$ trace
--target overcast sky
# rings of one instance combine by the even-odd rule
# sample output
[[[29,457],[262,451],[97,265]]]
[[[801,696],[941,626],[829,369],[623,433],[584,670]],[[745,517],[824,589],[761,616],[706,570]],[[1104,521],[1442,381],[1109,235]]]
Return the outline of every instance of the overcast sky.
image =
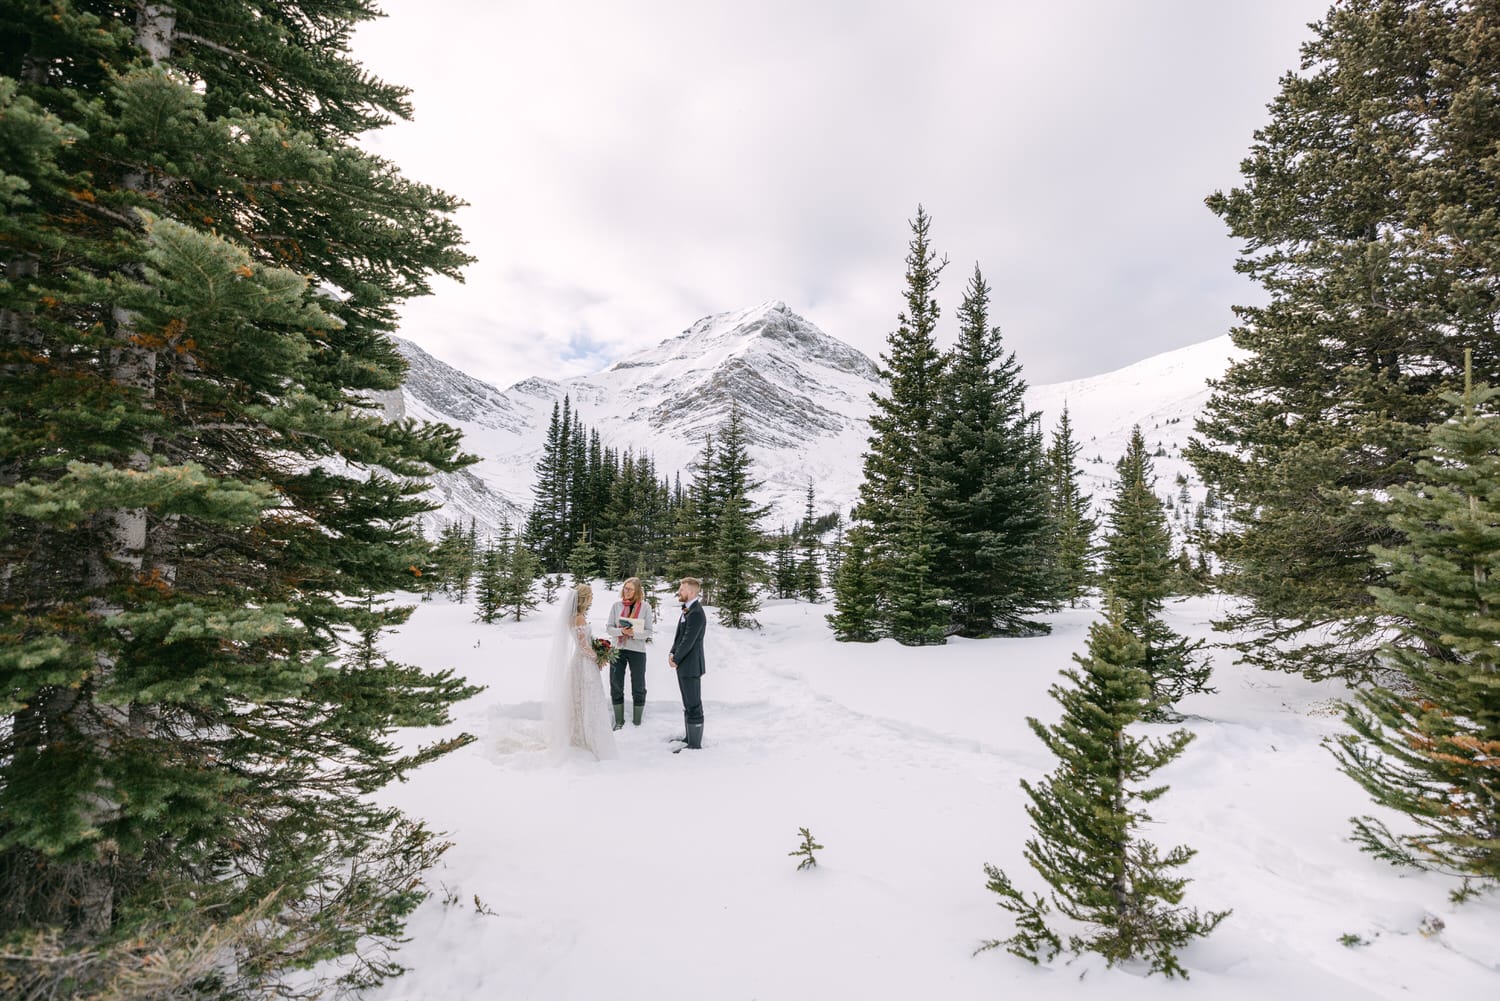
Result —
[[[961,291],[976,262],[993,288],[992,315],[1034,385],[1088,375],[1228,332],[1233,303],[1255,300],[1256,290],[1232,271],[1237,247],[1202,198],[1238,182],[1238,163],[1327,0],[786,0],[383,0],[387,17],[357,34],[354,51],[373,73],[412,89],[416,118],[367,138],[367,145],[417,178],[469,201],[459,218],[477,260],[462,285],[440,281],[435,295],[406,305],[403,334],[439,357],[502,387],[531,375],[563,376],[595,371],[624,354],[676,335],[701,316],[776,299],[874,357],[901,311],[908,223],[920,201],[932,216],[933,246],[951,260],[940,290],[943,344],[951,343]]]

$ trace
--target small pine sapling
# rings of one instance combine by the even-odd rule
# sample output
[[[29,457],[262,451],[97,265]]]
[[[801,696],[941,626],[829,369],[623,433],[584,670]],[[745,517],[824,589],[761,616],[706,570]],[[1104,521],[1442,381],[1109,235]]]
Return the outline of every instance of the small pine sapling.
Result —
[[[798,871],[817,866],[817,860],[815,856],[815,851],[821,850],[825,847],[815,841],[808,828],[802,827],[798,832],[802,837],[802,844],[795,850],[787,854],[792,857],[801,857],[801,861],[797,867]]]

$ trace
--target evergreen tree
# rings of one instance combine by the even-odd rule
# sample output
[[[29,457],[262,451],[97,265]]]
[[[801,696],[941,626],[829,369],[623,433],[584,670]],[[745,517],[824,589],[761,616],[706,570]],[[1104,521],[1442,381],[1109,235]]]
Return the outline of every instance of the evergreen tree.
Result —
[[[1500,757],[1500,491],[1500,390],[1466,386],[1465,395],[1449,400],[1460,407],[1458,416],[1430,429],[1430,444],[1416,470],[1419,482],[1391,490],[1391,520],[1407,542],[1399,548],[1378,550],[1376,556],[1390,571],[1390,585],[1376,590],[1377,608],[1402,624],[1400,638],[1386,646],[1384,655],[1403,678],[1402,686],[1377,686],[1361,691],[1345,717],[1354,732],[1335,745],[1340,764],[1379,804],[1410,816],[1417,832],[1395,834],[1372,816],[1356,821],[1356,839],[1367,849],[1391,861],[1462,875],[1490,888],[1500,882],[1500,783],[1495,780]]]
[[[798,585],[798,576],[793,554],[792,538],[784,526],[777,535],[774,550],[772,568],[772,583],[775,595],[779,599],[795,598]]]
[[[874,642],[878,637],[879,610],[876,585],[870,574],[870,555],[864,529],[856,525],[845,535],[833,581],[833,613],[826,617],[839,642]]]
[[[620,476],[619,456],[613,449],[605,448],[597,429],[588,429],[584,469],[579,487],[579,516],[589,535],[597,554],[598,574],[607,580],[611,578],[613,570],[609,555],[617,550],[613,527],[608,511],[610,501]]]
[[[678,487],[679,499],[673,521],[673,539],[668,548],[668,562],[671,577],[676,580],[689,575],[703,581],[705,592],[710,592],[715,574],[713,565],[718,536],[718,504],[713,495],[713,480],[717,457],[714,438],[709,436],[697,458],[690,468],[692,478],[687,488]]]
[[[1426,426],[1448,413],[1439,395],[1458,377],[1463,345],[1477,345],[1475,360],[1483,379],[1500,380],[1500,284],[1494,281],[1500,234],[1493,212],[1500,119],[1493,111],[1493,82],[1500,70],[1493,6],[1471,0],[1367,0],[1334,5],[1303,49],[1302,72],[1287,75],[1242,169],[1243,185],[1207,201],[1247,249],[1236,267],[1263,287],[1266,305],[1240,308],[1232,340],[1245,353],[1216,384],[1188,454],[1204,481],[1228,503],[1230,519],[1215,545],[1231,588],[1251,599],[1225,626],[1254,636],[1237,646],[1251,663],[1319,676],[1364,677],[1372,667],[1389,621],[1372,606],[1371,588],[1383,586],[1389,569],[1372,557],[1370,546],[1393,548],[1402,540],[1379,502],[1389,488],[1411,480]]]
[[[748,506],[741,495],[735,493],[729,500],[721,517],[716,564],[718,573],[715,601],[720,622],[734,629],[759,625],[752,615],[759,607],[756,584],[760,577],[760,567],[754,552],[757,536],[747,519]]]
[[[938,261],[929,244],[930,218],[919,204],[916,217],[910,224],[912,235],[906,260],[906,308],[898,317],[898,328],[888,336],[887,351],[882,353],[880,375],[887,385],[887,395],[871,393],[875,408],[870,418],[869,450],[865,454],[857,518],[866,523],[876,552],[883,548],[886,528],[896,523],[895,512],[915,480],[925,474],[945,360],[936,345],[935,332],[940,310],[934,297],[945,261]]]
[[[638,567],[642,542],[636,524],[637,511],[643,498],[639,496],[635,455],[628,450],[619,461],[618,473],[614,477],[614,486],[606,498],[597,535],[604,555],[605,578],[611,580],[622,580],[632,575]]]
[[[797,575],[797,593],[806,601],[813,603],[821,601],[823,580],[819,562],[820,543],[815,527],[815,496],[813,483],[809,482],[806,495],[806,502],[802,533],[802,556]]]
[[[562,586],[562,579],[561,574],[551,574],[543,573],[540,578],[543,589],[543,601],[548,604],[552,603]]]
[[[1204,584],[1188,546],[1184,544],[1178,551],[1174,561],[1175,567],[1173,593],[1181,595],[1199,595],[1205,593]]]
[[[644,571],[644,557],[649,544],[646,527],[640,520],[649,503],[649,493],[653,485],[641,478],[646,464],[644,454],[638,457],[629,449],[618,460],[618,468],[602,514],[608,555],[606,563],[608,579],[620,581]]]
[[[843,522],[838,513],[834,512],[835,521],[834,530],[834,538],[831,545],[825,549],[825,558],[827,578],[831,588],[842,566],[842,560],[845,542],[845,535]]]
[[[526,542],[536,553],[543,567],[549,572],[559,572],[564,564],[569,492],[568,487],[570,465],[567,459],[566,444],[571,434],[571,401],[565,396],[561,404],[554,403],[542,452],[536,465],[532,507],[528,517],[525,532]]]
[[[585,525],[569,556],[567,569],[575,588],[578,584],[590,582],[600,576],[601,553],[593,544],[591,533]]]
[[[1202,913],[1180,905],[1187,880],[1175,874],[1196,852],[1180,845],[1164,855],[1137,834],[1151,819],[1143,808],[1168,791],[1166,786],[1142,786],[1156,770],[1176,758],[1193,737],[1183,729],[1156,740],[1142,740],[1127,732],[1154,703],[1145,646],[1127,630],[1121,609],[1114,605],[1107,620],[1090,627],[1088,657],[1074,656],[1079,668],[1062,671],[1071,686],[1053,685],[1049,692],[1063,709],[1059,723],[1048,726],[1028,717],[1030,727],[1058,760],[1058,768],[1036,785],[1022,780],[1035,836],[1026,842],[1024,858],[1051,887],[1047,896],[1022,894],[1003,870],[987,864],[988,888],[1000,896],[999,906],[1016,915],[1017,932],[1010,939],[988,942],[1033,962],[1052,960],[1064,948],[1062,937],[1046,923],[1051,910],[1085,926],[1084,934],[1069,935],[1066,947],[1076,954],[1088,951],[1103,955],[1109,964],[1137,958],[1167,976],[1188,976],[1175,954],[1195,938],[1209,934],[1229,912]]]
[[[905,645],[945,644],[950,613],[944,601],[946,593],[939,571],[940,550],[934,540],[936,531],[920,482],[907,495],[897,512],[899,520],[896,532],[891,542],[886,596],[890,636]]]
[[[476,545],[472,533],[456,521],[445,526],[432,552],[435,572],[438,578],[438,585],[444,593],[459,603],[466,603],[473,583],[477,561]]]
[[[432,566],[431,575],[437,590],[445,594],[449,594],[450,582],[455,572],[454,565],[457,559],[457,554],[463,543],[461,532],[456,523],[451,522],[444,524],[430,550],[430,558]]]
[[[451,216],[457,200],[412,182],[355,142],[359,134],[409,114],[403,92],[363,71],[348,52],[353,27],[375,15],[368,3],[101,4],[63,1],[0,6],[0,567],[0,873],[0,940],[57,941],[76,965],[69,992],[108,997],[150,968],[163,995],[266,996],[298,989],[317,990],[342,967],[347,986],[373,985],[399,970],[388,953],[424,892],[420,875],[443,851],[440,841],[371,794],[470,738],[458,735],[406,754],[386,739],[392,728],[447,723],[450,703],[472,692],[446,673],[427,673],[380,658],[374,637],[409,614],[383,601],[425,558],[415,524],[433,506],[421,497],[428,475],[464,466],[454,430],[385,418],[373,397],[399,387],[406,366],[390,337],[400,300],[426,293],[433,273],[456,277],[466,261]],[[7,949],[5,973],[18,983],[60,968]]]
[[[1209,564],[1206,552],[1201,547],[1198,551],[1194,569],[1194,574],[1198,582],[1198,586],[1203,593],[1209,593],[1213,588],[1214,581],[1212,569]]]
[[[592,492],[589,475],[588,456],[588,443],[589,431],[574,412],[570,437],[567,441],[565,452],[568,470],[567,489],[567,514],[564,538],[565,547],[569,560],[576,548],[586,536],[592,544],[593,536],[592,506],[591,502]]]
[[[1026,617],[1055,606],[1054,555],[1045,462],[1034,420],[1024,409],[1025,383],[1013,352],[1005,354],[999,329],[989,325],[989,287],[976,265],[959,310],[960,340],[947,358],[932,419],[932,442],[924,487],[930,497],[936,536],[948,575],[946,590],[957,633],[968,637],[1033,635],[1050,631],[1050,627]]]
[[[1198,655],[1202,642],[1190,642],[1174,632],[1161,617],[1165,599],[1172,592],[1178,576],[1171,550],[1171,538],[1159,499],[1154,492],[1155,477],[1141,431],[1137,425],[1117,469],[1121,481],[1107,516],[1108,528],[1104,547],[1102,579],[1107,596],[1118,604],[1124,627],[1141,641],[1144,648],[1142,664],[1151,676],[1154,702],[1149,718],[1168,718],[1176,701],[1186,695],[1212,691],[1207,684],[1212,667],[1207,660]]]
[[[658,574],[664,570],[666,542],[669,531],[669,518],[666,486],[656,480],[654,460],[647,454],[636,455],[628,450],[621,459],[604,515],[609,530],[610,578],[620,580],[633,576]]]
[[[663,477],[659,479],[653,459],[651,475],[655,485],[650,510],[643,516],[649,528],[650,548],[645,577],[660,578],[668,572],[668,557],[672,528],[675,523],[674,498],[672,486]]]
[[[476,620],[487,624],[493,623],[501,613],[503,605],[501,596],[504,585],[504,577],[511,558],[509,539],[488,539],[477,557],[474,584],[476,611]]]
[[[1055,577],[1058,598],[1074,608],[1092,584],[1095,574],[1093,564],[1095,549],[1093,535],[1097,528],[1097,520],[1090,511],[1091,497],[1082,491],[1077,457],[1080,447],[1073,437],[1068,407],[1064,404],[1047,456],[1051,504],[1050,510],[1055,542]]]
[[[763,483],[754,479],[743,420],[736,406],[732,406],[717,436],[718,445],[703,502],[715,515],[705,523],[716,526],[718,532],[710,563],[713,574],[713,593],[708,601],[719,607],[721,621],[736,628],[755,621],[749,616],[760,607],[754,591],[766,576],[764,563],[759,556],[760,533],[759,522],[768,509],[754,504],[749,499],[750,492],[761,489]]]
[[[521,621],[524,613],[537,607],[537,601],[533,593],[539,572],[539,564],[534,554],[517,538],[503,549],[504,558],[500,569],[498,597],[499,607],[514,618],[517,622]]]

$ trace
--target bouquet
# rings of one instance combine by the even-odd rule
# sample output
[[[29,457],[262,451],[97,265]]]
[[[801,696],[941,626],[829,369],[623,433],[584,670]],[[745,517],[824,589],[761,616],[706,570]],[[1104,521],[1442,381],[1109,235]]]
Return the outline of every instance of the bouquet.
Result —
[[[609,640],[605,638],[600,637],[591,639],[590,644],[597,666],[601,668],[613,660],[616,652]]]

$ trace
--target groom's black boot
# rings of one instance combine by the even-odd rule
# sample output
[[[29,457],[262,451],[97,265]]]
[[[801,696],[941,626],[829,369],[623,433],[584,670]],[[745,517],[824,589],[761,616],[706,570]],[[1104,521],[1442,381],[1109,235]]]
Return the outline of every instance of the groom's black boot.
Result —
[[[623,728],[624,722],[624,703],[613,703],[613,721],[612,730],[619,730]]]
[[[702,749],[703,723],[688,723],[686,727],[686,734],[684,739],[684,746],[674,748],[673,753],[678,753],[684,749]]]

